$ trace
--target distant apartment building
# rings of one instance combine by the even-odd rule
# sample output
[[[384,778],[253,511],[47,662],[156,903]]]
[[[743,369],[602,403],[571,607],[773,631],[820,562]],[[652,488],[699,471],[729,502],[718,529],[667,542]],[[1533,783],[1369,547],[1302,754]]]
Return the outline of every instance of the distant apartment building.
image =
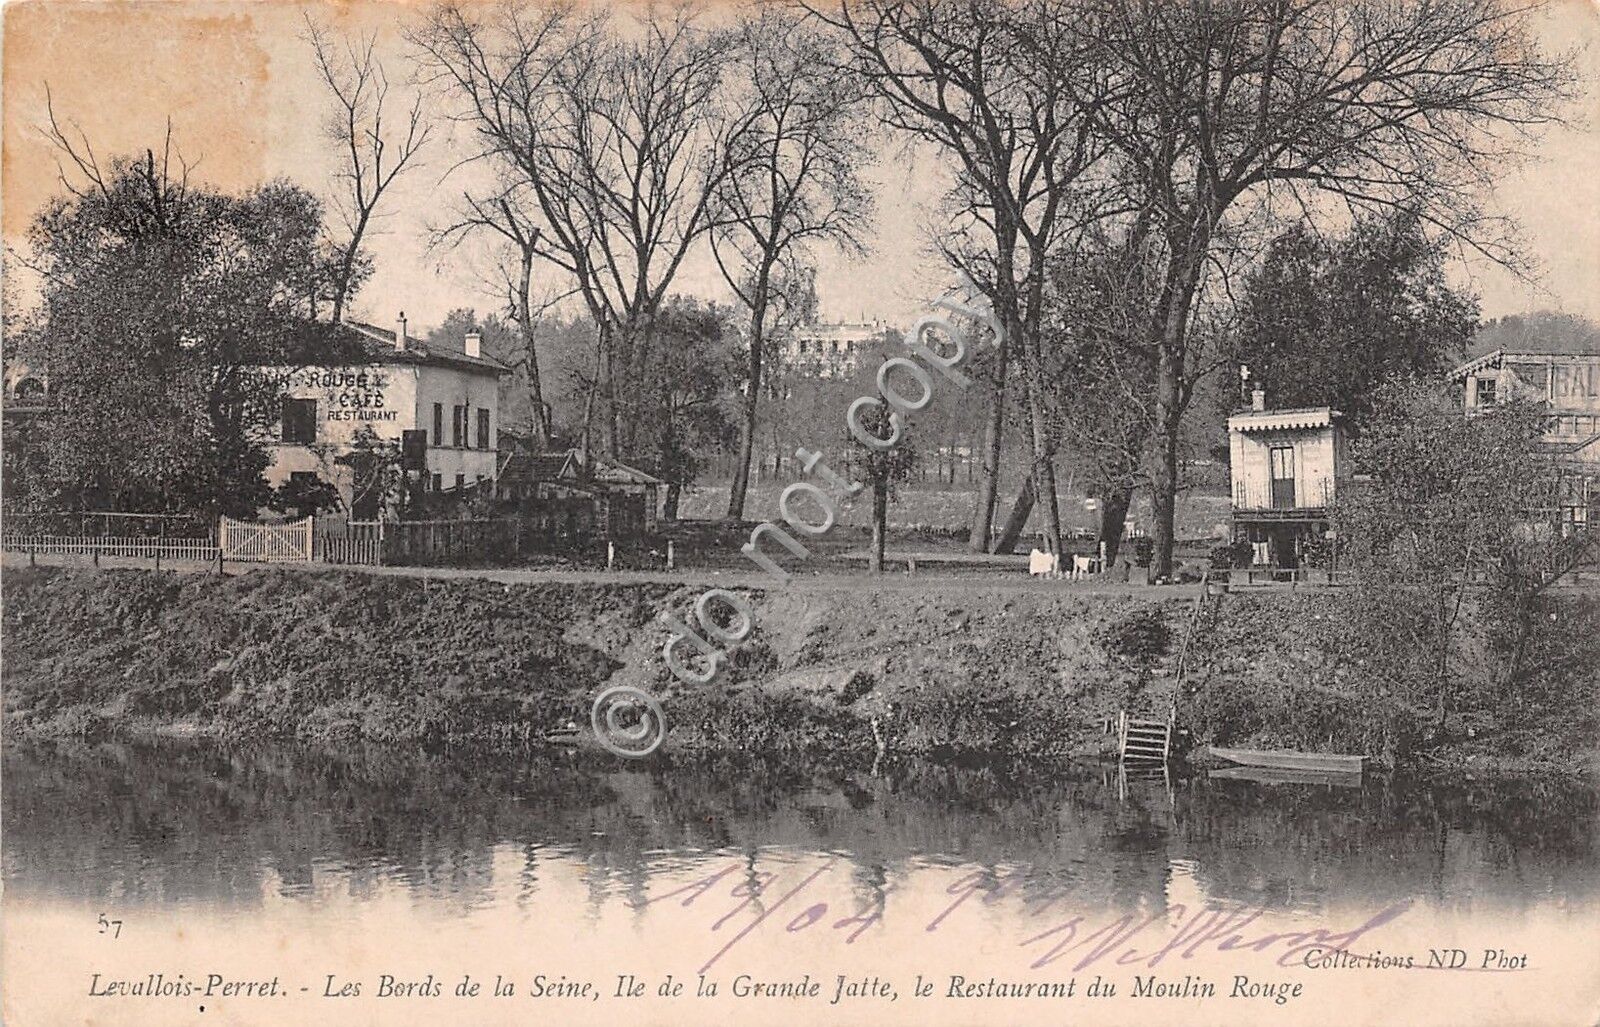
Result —
[[[368,427],[377,439],[402,444],[410,440],[410,453],[420,456],[419,473],[423,490],[437,492],[492,483],[496,475],[499,422],[499,378],[510,370],[481,352],[481,335],[467,332],[456,350],[408,337],[403,314],[396,331],[352,321],[344,324],[366,357],[358,363],[307,368],[295,371],[281,401],[281,417],[270,445],[271,461],[265,476],[273,486],[298,478],[308,481],[318,479],[336,486],[347,509],[362,519],[376,516],[382,497],[355,494],[354,472],[347,459],[361,430]]]
[[[839,379],[853,377],[863,364],[871,361],[886,342],[887,325],[880,321],[813,324],[799,327],[783,341],[781,351],[785,365],[801,373],[828,379]]]
[[[1252,543],[1255,564],[1292,569],[1300,565],[1307,543],[1326,534],[1329,526],[1329,511],[1339,487],[1348,475],[1349,461],[1342,413],[1329,407],[1267,410],[1263,391],[1253,392],[1251,409],[1234,414],[1228,421],[1234,539]]]
[[[1514,400],[1529,400],[1544,404],[1550,416],[1542,445],[1563,473],[1557,515],[1568,530],[1587,525],[1600,516],[1600,352],[1529,352],[1495,349],[1458,366],[1452,373],[1452,380],[1461,386],[1464,408],[1469,416],[1483,414]]]

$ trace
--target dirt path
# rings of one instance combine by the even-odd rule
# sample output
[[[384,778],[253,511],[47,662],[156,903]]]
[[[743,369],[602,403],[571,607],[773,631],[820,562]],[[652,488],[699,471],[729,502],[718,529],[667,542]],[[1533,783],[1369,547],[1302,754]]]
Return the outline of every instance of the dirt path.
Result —
[[[1022,568],[1003,570],[955,570],[920,564],[916,575],[898,569],[880,575],[831,569],[808,573],[800,566],[783,591],[820,592],[865,590],[894,593],[952,589],[977,594],[1060,593],[1076,595],[1153,596],[1173,598],[1198,594],[1198,584],[1153,587],[1139,582],[1110,582],[1033,579]],[[267,568],[314,573],[339,572],[427,579],[479,579],[511,584],[627,584],[648,583],[696,587],[728,587],[776,590],[772,579],[766,574],[693,568],[670,572],[511,568],[373,567],[325,564],[319,562],[268,564],[229,562],[224,569],[229,575]],[[153,569],[152,559],[106,557],[99,562],[102,569]],[[186,573],[216,573],[216,564],[163,560],[161,569]],[[90,559],[74,556],[38,556],[37,565],[90,568]],[[5,553],[2,565],[6,568],[29,566],[26,554]]]

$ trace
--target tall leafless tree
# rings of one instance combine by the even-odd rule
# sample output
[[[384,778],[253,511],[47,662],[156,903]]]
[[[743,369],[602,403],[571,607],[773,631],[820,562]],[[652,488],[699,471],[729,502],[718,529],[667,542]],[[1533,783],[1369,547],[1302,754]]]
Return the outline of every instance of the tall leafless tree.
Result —
[[[688,10],[650,11],[625,25],[614,22],[629,15],[577,15],[563,8],[514,3],[492,8],[451,4],[436,8],[411,36],[434,80],[448,86],[456,102],[453,116],[475,134],[477,151],[467,159],[490,163],[502,185],[491,202],[515,209],[528,227],[531,252],[566,275],[597,325],[597,386],[604,409],[604,447],[613,457],[629,455],[642,408],[653,400],[632,388],[652,355],[654,318],[690,249],[710,227],[713,198],[727,170],[728,118],[720,87],[731,38],[706,28]]]
[[[1572,80],[1565,59],[1543,55],[1532,37],[1528,8],[1492,0],[1271,0],[1093,0],[1063,14],[1109,79],[1111,102],[1093,108],[1096,133],[1114,148],[1156,261],[1147,328],[1156,349],[1153,575],[1171,576],[1182,418],[1197,381],[1191,348],[1197,311],[1237,235],[1238,223],[1276,201],[1314,211],[1330,197],[1356,207],[1399,204],[1418,211],[1437,228],[1498,259],[1508,257],[1478,200],[1517,155],[1516,145],[1533,128],[1559,117]]]
[[[933,145],[953,159],[958,182],[949,197],[953,226],[936,240],[950,263],[985,293],[1005,328],[984,442],[982,482],[971,521],[969,545],[975,552],[988,549],[997,494],[1007,361],[1014,355],[1022,359],[1033,456],[1030,494],[1044,503],[1048,536],[1059,549],[1060,528],[1049,435],[1041,395],[1045,387],[1039,330],[1046,260],[1061,232],[1076,219],[1075,193],[1099,162],[1102,148],[1089,115],[1099,98],[1094,69],[1059,0],[843,0],[833,5],[818,1],[810,11],[835,29],[849,55],[847,67],[880,97],[887,123]]]
[[[416,164],[430,137],[430,126],[424,116],[421,96],[416,96],[408,109],[402,108],[397,122],[386,120],[390,113],[390,81],[382,61],[376,56],[376,33],[353,39],[337,39],[308,15],[306,37],[311,46],[316,66],[333,105],[326,124],[326,136],[338,146],[341,156],[337,178],[341,185],[333,204],[344,220],[348,237],[339,250],[331,320],[340,321],[356,275],[361,245],[371,227],[384,194],[401,174]]]
[[[710,236],[712,252],[727,283],[749,313],[746,390],[727,516],[743,517],[763,381],[763,358],[773,330],[790,310],[780,278],[795,276],[797,263],[815,243],[834,242],[847,251],[860,252],[859,232],[868,218],[872,202],[857,173],[872,161],[863,141],[862,94],[832,72],[824,58],[825,41],[790,15],[767,11],[740,25],[728,78],[734,84],[738,132],[730,139],[729,170],[717,195],[716,224]]]

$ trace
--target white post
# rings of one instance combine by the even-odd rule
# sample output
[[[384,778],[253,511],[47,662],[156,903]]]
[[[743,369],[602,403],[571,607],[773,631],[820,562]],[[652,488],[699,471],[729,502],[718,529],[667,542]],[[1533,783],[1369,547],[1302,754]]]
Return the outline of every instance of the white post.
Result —
[[[667,544],[666,565],[666,569],[670,571],[674,569],[675,563],[674,541],[668,540]]]
[[[614,557],[614,543],[608,540],[607,545],[607,559],[606,568],[609,572],[613,569]]]

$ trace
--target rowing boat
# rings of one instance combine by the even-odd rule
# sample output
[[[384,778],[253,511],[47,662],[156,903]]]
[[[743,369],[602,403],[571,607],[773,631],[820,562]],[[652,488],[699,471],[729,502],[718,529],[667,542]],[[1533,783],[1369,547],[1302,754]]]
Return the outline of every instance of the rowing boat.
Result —
[[[1256,750],[1227,748],[1212,746],[1208,749],[1213,756],[1243,766],[1288,770],[1339,773],[1361,773],[1364,761],[1369,757],[1359,755],[1309,753],[1286,750]]]

